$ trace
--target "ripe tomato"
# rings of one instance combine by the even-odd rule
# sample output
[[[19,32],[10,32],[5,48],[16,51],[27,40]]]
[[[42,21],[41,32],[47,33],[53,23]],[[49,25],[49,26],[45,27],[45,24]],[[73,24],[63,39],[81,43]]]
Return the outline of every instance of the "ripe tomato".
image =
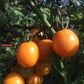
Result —
[[[46,39],[42,39],[44,40],[40,40],[38,44],[37,44],[40,50],[40,60],[43,61],[50,60],[50,55],[52,51],[52,40]]]
[[[65,29],[61,30],[55,33],[52,40],[52,46],[55,53],[59,56],[64,58],[68,58],[76,54],[77,51],[79,47],[79,40],[76,34],[72,31],[68,29]]]
[[[19,65],[18,64],[16,65],[11,68],[11,72],[15,72],[19,73]]]
[[[14,72],[9,74],[8,74],[6,78],[3,80],[3,84],[25,84],[24,78],[19,74]]]
[[[36,74],[40,75],[40,76],[49,74],[51,70],[51,62],[50,61],[42,62],[40,61],[35,65],[34,70]]]
[[[40,76],[40,84],[43,84],[44,78],[44,76]]]
[[[17,50],[17,52],[16,56],[19,64],[24,67],[27,68],[33,67],[37,62],[39,58],[40,53],[39,48],[34,42],[30,41],[29,42],[25,42],[21,44]]]
[[[33,67],[31,68],[25,68],[21,66],[19,68],[19,73],[25,78],[26,78],[30,77],[33,73]]]
[[[38,74],[33,73],[31,77],[30,75],[30,77],[26,79],[26,84],[42,84],[42,80],[41,80],[40,76],[36,75]]]
[[[39,36],[35,36],[32,41],[34,41],[36,44],[41,40],[37,37]],[[36,33],[40,31],[39,29],[33,29],[29,32],[33,34],[34,33]],[[40,32],[39,35],[41,35],[43,37],[44,32]],[[30,34],[30,39],[32,37]]]
[[[70,28],[67,28],[72,31],[77,35],[77,33],[74,29]]]

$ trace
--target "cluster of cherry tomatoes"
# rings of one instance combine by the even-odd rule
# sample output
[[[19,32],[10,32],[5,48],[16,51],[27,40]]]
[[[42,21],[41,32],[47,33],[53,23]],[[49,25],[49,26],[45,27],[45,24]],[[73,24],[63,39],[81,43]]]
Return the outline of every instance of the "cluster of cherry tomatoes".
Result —
[[[18,63],[16,66],[12,67],[10,75],[9,73],[4,80],[3,84],[42,84],[44,80],[44,76],[50,73],[52,67],[51,60],[52,60],[50,56],[53,51],[59,56],[64,58],[68,58],[73,56],[74,55],[75,55],[78,50],[79,46],[79,40],[77,36],[72,30],[68,29],[62,29],[64,30],[57,31],[53,36],[52,40],[48,39],[43,39],[41,40],[37,37],[39,36],[35,36],[32,41],[26,42],[24,42],[18,47],[16,55]],[[32,33],[36,33],[40,30],[38,29],[34,29],[30,32]],[[40,34],[42,37],[44,33],[42,32],[40,32]],[[31,39],[31,36],[30,37]]]

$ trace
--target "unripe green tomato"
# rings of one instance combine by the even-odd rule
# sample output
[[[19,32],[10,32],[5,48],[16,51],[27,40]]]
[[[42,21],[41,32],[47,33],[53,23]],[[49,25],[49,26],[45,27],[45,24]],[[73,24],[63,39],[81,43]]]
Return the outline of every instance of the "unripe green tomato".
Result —
[[[33,73],[33,67],[31,68],[25,68],[21,66],[19,68],[19,73],[25,78],[26,78],[30,77]]]
[[[3,12],[3,11],[0,10],[0,26],[2,27],[7,25],[8,21],[7,17],[6,16]]]

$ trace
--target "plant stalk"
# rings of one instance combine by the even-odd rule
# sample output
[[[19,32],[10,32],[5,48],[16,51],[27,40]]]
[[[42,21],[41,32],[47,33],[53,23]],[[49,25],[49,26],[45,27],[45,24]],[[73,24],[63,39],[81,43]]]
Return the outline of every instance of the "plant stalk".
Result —
[[[67,59],[63,59],[63,63],[65,71],[64,74],[65,83],[67,84],[71,84],[70,73],[69,75],[69,70],[67,66],[68,66],[66,60]]]
[[[51,25],[46,18],[44,18],[41,12],[36,6],[32,0],[25,0],[29,3],[27,4],[30,4],[31,7],[40,19],[46,27],[49,31],[50,30],[51,35],[53,36],[53,33],[54,35],[56,31],[55,31],[53,27],[51,27]]]

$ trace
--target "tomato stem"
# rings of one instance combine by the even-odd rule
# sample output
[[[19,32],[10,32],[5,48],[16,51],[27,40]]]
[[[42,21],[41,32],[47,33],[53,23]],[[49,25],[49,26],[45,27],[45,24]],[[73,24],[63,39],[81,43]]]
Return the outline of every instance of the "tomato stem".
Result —
[[[46,27],[48,30],[49,28],[50,34],[51,32],[51,35],[55,34],[56,31],[55,31],[53,27],[51,27],[51,25],[46,18],[44,18],[42,14],[41,13],[41,12],[36,6],[32,0],[26,0],[30,5],[31,7],[37,15],[39,18],[43,23]]]
[[[67,66],[68,66],[66,60],[67,59],[63,59],[63,63],[65,71],[64,74],[65,83],[67,84],[71,84],[70,73],[69,75],[69,70]]]

